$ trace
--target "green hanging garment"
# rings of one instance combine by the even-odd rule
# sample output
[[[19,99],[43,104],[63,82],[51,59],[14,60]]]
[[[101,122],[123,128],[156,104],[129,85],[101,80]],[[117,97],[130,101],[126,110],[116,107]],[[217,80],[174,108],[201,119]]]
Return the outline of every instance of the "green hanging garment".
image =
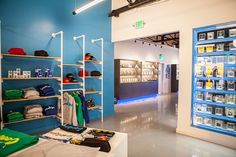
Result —
[[[78,123],[80,126],[83,126],[84,122],[84,120],[82,108],[82,103],[80,98],[78,94],[73,94],[74,100],[75,98],[76,106],[76,111]]]

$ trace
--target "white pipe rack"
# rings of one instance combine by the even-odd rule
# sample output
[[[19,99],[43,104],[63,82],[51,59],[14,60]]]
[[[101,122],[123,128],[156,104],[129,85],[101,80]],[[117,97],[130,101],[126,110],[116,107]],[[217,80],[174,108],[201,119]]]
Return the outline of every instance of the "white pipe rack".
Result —
[[[72,89],[63,89],[62,92],[77,91],[82,91],[84,89],[82,88],[74,88]],[[60,91],[61,91],[61,90],[60,89]]]
[[[60,73],[61,77],[61,81],[60,79],[61,83],[61,87],[60,85],[61,88],[60,93],[61,97],[60,101],[61,109],[61,124],[63,125],[64,122],[63,111],[64,113],[63,108],[63,103],[64,105],[63,98],[63,47],[64,49],[63,45],[64,47],[63,42],[64,38],[63,35],[63,31],[58,31],[60,32],[52,33],[52,37],[55,38],[56,38],[56,36],[60,35],[60,49],[61,57],[60,55],[61,59],[61,63],[60,61],[61,65],[60,63],[61,69]]]
[[[75,40],[78,40],[82,38],[82,55],[83,59],[85,55],[85,51],[86,45],[85,47],[86,36],[85,35],[81,35],[79,36],[75,36],[74,35],[73,40],[77,41]],[[84,58],[82,63],[83,65],[82,64],[83,68],[82,66],[83,70],[83,78],[82,76],[83,84],[83,94],[85,98],[85,63]]]
[[[103,108],[104,110],[103,101],[104,101],[103,98],[104,100],[103,95],[104,91],[103,90],[103,82],[104,78],[103,80],[104,76],[103,63],[104,61],[103,60],[104,46],[104,40],[103,38],[99,38],[97,39],[93,39],[92,38],[91,43],[100,42],[101,42],[101,72],[102,76],[101,81],[101,122],[103,122],[103,115],[104,117]]]

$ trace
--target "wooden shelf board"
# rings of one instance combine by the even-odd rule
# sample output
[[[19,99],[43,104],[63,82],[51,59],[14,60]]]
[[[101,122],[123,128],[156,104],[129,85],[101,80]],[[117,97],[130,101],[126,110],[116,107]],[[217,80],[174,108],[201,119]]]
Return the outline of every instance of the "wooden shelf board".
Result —
[[[63,64],[63,66],[69,66],[82,67],[82,65],[80,64]],[[60,66],[60,65],[59,64],[59,66]]]
[[[101,106],[95,105],[95,107],[88,108],[88,110],[94,110],[98,109],[101,110]]]
[[[31,58],[44,59],[48,59],[61,60],[61,58],[59,57],[48,57],[38,56],[24,55],[18,55],[6,54],[2,54],[3,58],[4,56],[7,57],[12,57],[27,58]]]
[[[102,92],[100,91],[85,91],[85,94],[98,94],[96,93],[100,94]]]
[[[24,122],[31,121],[35,120],[48,118],[52,117],[56,117],[56,115],[52,115],[48,116],[44,116],[36,118],[27,119],[19,120],[21,121],[9,122],[4,123],[2,124],[7,125],[11,124]]]
[[[63,85],[82,85],[84,83],[80,82],[77,82],[73,83],[63,83]]]
[[[61,78],[59,77],[38,77],[24,78],[8,78],[4,77],[6,78],[2,78],[2,80],[45,80],[50,79],[48,80],[52,79],[56,79],[58,80]]]
[[[89,63],[102,64],[102,62],[98,60],[97,61],[89,60],[84,60],[85,64],[86,62]],[[83,63],[83,61],[81,60],[78,62]]]
[[[92,79],[90,78],[100,79],[103,77],[101,76],[85,76],[86,79]],[[82,79],[84,78],[82,77],[78,77]]]
[[[26,101],[37,100],[46,99],[57,98],[61,97],[59,95],[55,95],[53,96],[45,96],[37,98],[29,99],[23,99],[25,98],[21,99],[8,100],[4,100],[1,102],[5,103],[10,102],[15,102]]]

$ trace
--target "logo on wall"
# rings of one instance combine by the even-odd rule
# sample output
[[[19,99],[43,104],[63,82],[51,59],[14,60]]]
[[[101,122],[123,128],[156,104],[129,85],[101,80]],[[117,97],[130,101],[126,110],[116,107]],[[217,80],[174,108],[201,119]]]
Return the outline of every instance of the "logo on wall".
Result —
[[[166,65],[166,70],[165,68],[166,74],[166,78],[169,79],[170,79],[170,72],[171,70],[170,65]]]

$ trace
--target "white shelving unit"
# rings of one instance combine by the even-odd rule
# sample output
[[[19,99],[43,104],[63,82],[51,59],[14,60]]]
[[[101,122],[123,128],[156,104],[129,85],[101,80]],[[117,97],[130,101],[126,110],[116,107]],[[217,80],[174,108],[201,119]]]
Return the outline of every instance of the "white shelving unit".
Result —
[[[2,59],[6,57],[10,57],[11,58],[13,57],[19,59],[23,58],[31,60],[34,59],[53,60],[57,62],[60,62],[60,66],[64,65],[63,64],[63,32],[61,31],[57,33],[53,33],[53,37],[57,37],[55,36],[61,34],[61,48],[60,57],[44,57],[40,56],[24,55],[20,55],[2,54],[1,43],[1,38],[0,41],[0,49],[1,53],[0,66],[0,76],[1,80],[0,87],[0,106],[1,124],[1,129],[6,125],[24,122],[30,121],[47,118],[52,117],[57,117],[57,115],[48,116],[44,116],[37,118],[28,119],[24,119],[19,121],[13,122],[7,123],[9,122],[3,122],[3,109],[4,105],[7,105],[7,103],[18,102],[24,101],[43,100],[57,98],[59,102],[59,100],[64,101],[61,99],[61,95],[47,96],[40,97],[36,98],[28,99],[21,98],[23,99],[7,100],[3,100],[2,97],[2,83],[4,83],[6,81],[13,81],[32,80],[49,80],[54,79],[60,81],[62,81],[62,76],[60,77],[40,77],[22,78],[5,78],[7,77],[2,78]],[[1,37],[1,27],[0,29],[0,39]],[[61,74],[62,74],[62,70],[61,69]]]
[[[80,68],[81,69],[83,69],[83,77],[79,77],[81,80],[82,78],[82,88],[70,89],[62,90],[65,91],[73,91],[82,90],[85,98],[86,100],[86,96],[90,94],[101,94],[101,105],[96,105],[95,107],[89,108],[88,109],[88,110],[92,110],[97,111],[101,113],[101,122],[103,122],[103,41],[102,37],[101,39],[98,39],[92,40],[92,43],[99,41],[102,41],[101,44],[101,61],[97,61],[87,60],[84,59],[86,46],[85,43],[86,38],[85,35],[80,35],[82,36],[76,36],[72,38],[75,40],[82,39],[82,51],[83,60],[79,60],[78,63],[79,64],[68,64],[70,65],[74,65]],[[85,64],[90,64],[88,63],[93,64],[97,64],[101,65],[101,70],[102,76],[85,76],[85,72],[86,68]],[[97,79],[101,80],[101,91],[86,91],[86,79]]]
[[[101,50],[101,61],[89,61],[87,60],[83,62],[97,64],[101,65],[101,73],[102,75],[98,77],[86,77],[90,79],[93,78],[102,80],[101,81],[101,91],[86,91],[85,94],[100,94],[101,96],[101,104],[102,105],[98,106],[97,111],[101,112],[101,122],[103,122],[104,116],[104,105],[103,107],[104,100],[103,95],[104,97],[103,92],[104,92],[103,87],[103,80],[104,82],[103,78],[104,74],[103,63],[104,59],[103,61],[104,45],[104,40],[103,38],[99,38],[97,39],[93,39],[92,38],[91,43],[95,44],[94,43],[100,42]]]

